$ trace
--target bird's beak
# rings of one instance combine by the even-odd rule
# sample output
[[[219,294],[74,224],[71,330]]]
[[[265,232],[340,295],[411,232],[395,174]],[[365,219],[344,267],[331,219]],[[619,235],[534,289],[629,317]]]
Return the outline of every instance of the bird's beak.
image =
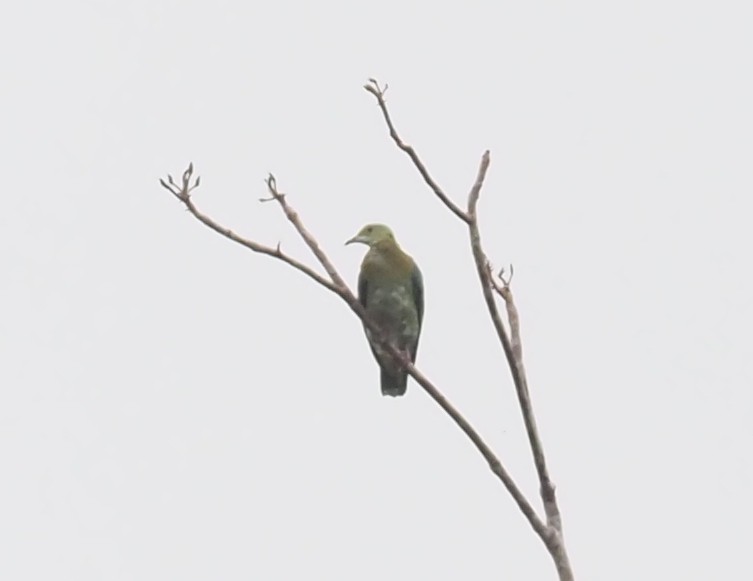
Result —
[[[348,244],[363,242],[363,240],[357,235],[352,238],[346,241],[345,244],[346,245],[350,245]]]

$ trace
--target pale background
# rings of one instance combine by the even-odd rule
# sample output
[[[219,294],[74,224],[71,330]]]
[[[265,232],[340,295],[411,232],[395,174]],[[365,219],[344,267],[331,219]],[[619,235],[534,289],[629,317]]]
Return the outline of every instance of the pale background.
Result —
[[[367,221],[385,221],[424,269],[426,317],[418,364],[477,426],[532,498],[538,490],[510,380],[483,307],[463,226],[433,198],[405,157],[389,140],[374,99],[360,88],[370,75],[387,82],[394,120],[452,197],[463,205],[483,149],[492,150],[492,165],[480,204],[486,249],[497,265],[512,262],[534,404],[558,491],[573,566],[579,580],[750,579],[753,511],[751,286],[753,113],[751,20],[745,2],[411,2],[180,2],[176,1],[86,2],[4,2],[0,27],[2,210],[0,214],[0,576],[3,580],[468,579],[555,579],[550,558],[479,455],[414,382],[400,401],[379,396],[378,375],[358,322],[338,300],[290,269],[232,244],[195,222],[156,181],[193,161],[204,181],[194,200],[209,214],[242,233],[308,259],[307,253],[275,206],[257,204],[269,170],[348,280],[354,283],[363,249],[341,245]]]

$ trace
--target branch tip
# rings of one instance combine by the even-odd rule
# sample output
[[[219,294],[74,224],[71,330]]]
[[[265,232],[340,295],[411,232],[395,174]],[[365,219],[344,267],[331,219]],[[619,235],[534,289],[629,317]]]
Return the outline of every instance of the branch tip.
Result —
[[[384,99],[383,98],[388,88],[388,84],[384,84],[384,88],[380,87],[379,82],[374,78],[369,78],[368,83],[363,86],[365,90],[371,93],[376,97],[380,104],[380,105],[384,103]]]
[[[193,172],[193,164],[191,163],[181,176],[182,185],[179,186],[175,181],[171,174],[167,174],[167,183],[164,179],[160,178],[159,181],[162,186],[173,194],[177,199],[185,204],[187,204],[190,198],[190,192],[200,186],[200,176],[198,176],[192,186],[191,183],[191,179]]]
[[[490,263],[489,264],[489,279],[495,292],[502,296],[506,301],[510,299],[510,290],[511,284],[514,274],[514,264],[509,264],[509,276],[508,271],[505,267],[501,267],[497,273],[495,274]]]

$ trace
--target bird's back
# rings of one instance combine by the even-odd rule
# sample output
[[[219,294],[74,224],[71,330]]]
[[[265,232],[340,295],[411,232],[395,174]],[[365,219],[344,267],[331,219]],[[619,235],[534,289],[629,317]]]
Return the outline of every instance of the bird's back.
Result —
[[[412,259],[393,243],[392,245],[376,245],[367,252],[362,264],[361,277],[368,284],[366,307],[368,313],[381,325],[407,324],[416,335],[420,324],[417,317],[412,273],[416,267]]]
[[[413,260],[394,244],[373,245],[363,260],[359,284],[359,294],[369,316],[382,330],[389,343],[408,355],[414,362],[420,330],[423,306],[421,288],[417,294],[416,279],[420,279],[420,274]],[[401,395],[405,393],[407,381],[406,372],[390,358],[373,338],[371,333],[367,327],[366,333],[375,356],[381,367],[381,385],[382,393],[388,395]]]

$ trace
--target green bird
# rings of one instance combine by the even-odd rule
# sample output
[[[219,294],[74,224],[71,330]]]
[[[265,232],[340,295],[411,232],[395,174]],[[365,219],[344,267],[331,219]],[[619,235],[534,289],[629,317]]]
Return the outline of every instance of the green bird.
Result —
[[[424,309],[423,284],[422,275],[414,260],[399,247],[393,233],[387,226],[380,224],[370,224],[363,227],[357,235],[345,243],[364,243],[370,247],[363,260],[358,281],[358,299],[373,322],[379,326],[386,340],[407,356],[411,362],[415,362]],[[381,370],[381,391],[383,395],[400,396],[406,392],[407,382],[407,373],[374,339],[370,330],[365,327],[365,332],[373,354]]]

